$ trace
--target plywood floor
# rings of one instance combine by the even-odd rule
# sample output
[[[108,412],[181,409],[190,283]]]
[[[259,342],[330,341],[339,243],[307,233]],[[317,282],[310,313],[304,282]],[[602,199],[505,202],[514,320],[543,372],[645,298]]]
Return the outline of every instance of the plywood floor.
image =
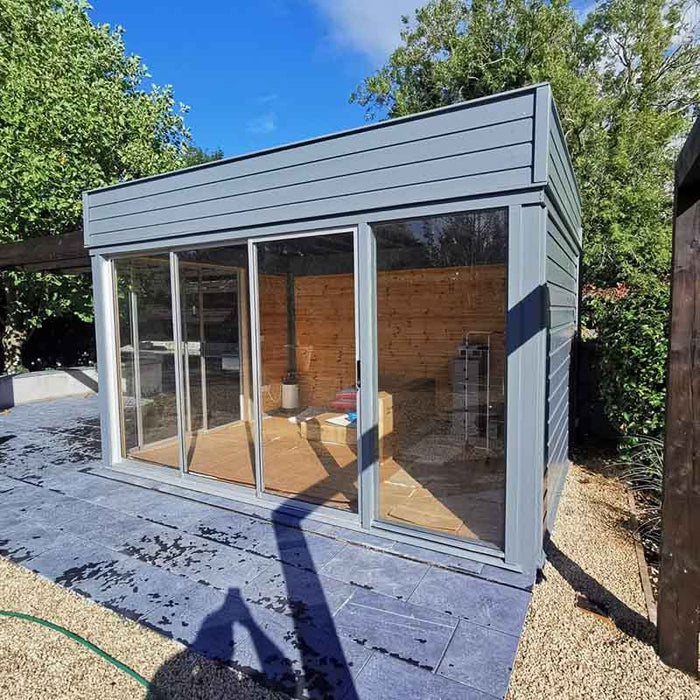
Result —
[[[357,512],[357,456],[355,450],[347,446],[310,441],[300,436],[298,426],[284,417],[269,416],[263,420],[263,438],[265,490],[273,494],[351,511]],[[194,434],[187,440],[189,471],[245,486],[254,487],[254,471],[253,424],[240,422],[211,431]],[[177,463],[177,442],[173,441],[130,453],[133,458],[169,466]]]
[[[416,450],[405,449],[379,463],[379,516],[389,521],[426,528],[454,536],[497,543],[502,540],[504,523],[504,458],[495,458],[476,453],[468,454],[436,437],[435,444],[418,445]],[[269,416],[263,420],[263,440],[265,489],[269,493],[357,513],[357,458],[355,448],[301,438],[298,426],[285,417]],[[188,442],[189,471],[254,488],[253,425],[239,422],[212,431],[193,435]],[[177,443],[173,441],[130,454],[135,458],[169,466],[177,463]]]

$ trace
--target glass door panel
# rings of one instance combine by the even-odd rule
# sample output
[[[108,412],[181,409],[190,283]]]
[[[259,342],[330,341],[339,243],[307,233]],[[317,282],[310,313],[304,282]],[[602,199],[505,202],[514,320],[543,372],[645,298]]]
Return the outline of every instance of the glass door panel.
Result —
[[[507,211],[493,210],[374,225],[377,265],[377,298],[379,445],[378,518],[459,538],[482,541],[502,547],[504,538],[505,464],[504,443],[507,289],[506,285]]]
[[[354,236],[351,232],[293,238],[257,243],[258,316],[260,345],[259,395],[260,399],[264,491],[271,494],[352,512],[358,509],[357,412],[355,327]]]
[[[178,254],[180,281],[185,439],[185,455],[188,471],[255,488],[254,428],[251,383],[251,360],[247,285],[248,273],[247,246],[231,247],[182,252]]]
[[[172,319],[172,302],[169,258],[167,254],[114,260],[118,316],[117,339],[120,364],[120,386],[123,456],[177,468],[180,460],[178,435],[177,400],[175,373],[175,348]]]

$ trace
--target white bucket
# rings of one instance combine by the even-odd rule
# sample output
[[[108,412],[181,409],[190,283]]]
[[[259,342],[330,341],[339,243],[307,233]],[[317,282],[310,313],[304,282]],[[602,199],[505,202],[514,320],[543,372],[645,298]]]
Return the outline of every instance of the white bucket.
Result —
[[[282,409],[295,409],[299,407],[299,384],[288,384],[282,383]]]

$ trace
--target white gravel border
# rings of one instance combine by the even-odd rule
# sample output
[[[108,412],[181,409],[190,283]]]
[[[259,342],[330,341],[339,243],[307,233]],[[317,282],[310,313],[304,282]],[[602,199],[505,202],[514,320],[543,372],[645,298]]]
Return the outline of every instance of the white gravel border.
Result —
[[[570,471],[562,498],[547,563],[544,568],[544,582],[536,586],[516,660],[507,700],[542,699],[687,700],[700,699],[700,683],[681,672],[668,668],[659,661],[654,649],[655,627],[648,621],[644,595],[639,577],[627,491],[620,481],[575,464]],[[585,595],[610,615],[607,621],[574,605],[579,594]]]

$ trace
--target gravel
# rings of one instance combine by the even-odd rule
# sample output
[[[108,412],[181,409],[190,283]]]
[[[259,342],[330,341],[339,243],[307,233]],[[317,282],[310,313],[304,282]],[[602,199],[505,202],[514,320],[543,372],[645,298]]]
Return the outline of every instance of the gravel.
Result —
[[[142,699],[205,700],[232,698],[239,700],[282,700],[285,696],[274,693],[226,667],[187,651],[184,646],[58,586],[0,557],[0,608],[31,614],[52,621],[91,641],[151,681],[158,693],[148,691],[129,676],[75,642],[54,631],[30,622],[0,617],[0,697],[5,699],[106,700]]]
[[[649,623],[629,523],[631,516],[624,487],[616,479],[575,464],[568,476],[544,573],[545,581],[536,586],[515,664],[507,700],[554,698],[575,698],[692,700],[700,697],[700,683],[681,672],[670,669],[659,661],[654,649],[655,628]],[[584,595],[602,616],[585,611],[576,605],[577,597]]]
[[[568,698],[700,700],[700,683],[661,664],[653,650],[654,628],[648,623],[631,534],[626,493],[619,481],[580,466],[571,467],[544,573],[546,581],[536,586],[506,700]],[[83,636],[157,684],[162,697],[174,700],[207,700],[231,698],[238,700],[281,700],[284,696],[272,693],[246,677],[188,651],[185,647],[0,558],[0,607],[46,618]],[[30,623],[0,618],[0,698],[29,700],[34,698],[104,700],[151,698],[142,686],[81,646],[48,629]],[[577,595],[584,594],[602,616],[592,614],[576,606]]]

